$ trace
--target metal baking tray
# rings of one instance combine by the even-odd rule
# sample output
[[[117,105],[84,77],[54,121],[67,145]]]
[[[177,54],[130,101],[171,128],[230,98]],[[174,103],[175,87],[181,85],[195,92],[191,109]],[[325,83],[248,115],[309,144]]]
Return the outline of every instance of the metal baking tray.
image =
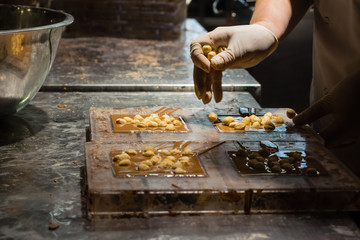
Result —
[[[258,151],[261,141],[254,141],[250,142],[234,140],[220,142],[204,141],[186,141],[187,146],[197,153],[197,158],[206,174],[202,176],[153,176],[149,175],[120,177],[114,174],[111,152],[130,148],[137,149],[143,149],[147,146],[174,146],[167,141],[143,141],[114,143],[88,142],[85,146],[86,154],[87,210],[89,219],[100,218],[111,218],[131,216],[144,216],[190,214],[234,214],[258,212],[286,212],[350,210],[357,209],[359,202],[359,180],[349,171],[325,148],[320,144],[308,144],[304,142],[274,142],[278,147],[278,152],[294,151],[303,152],[316,158],[326,174],[313,175],[299,174],[241,174],[228,153],[238,151],[240,145],[254,151]]]

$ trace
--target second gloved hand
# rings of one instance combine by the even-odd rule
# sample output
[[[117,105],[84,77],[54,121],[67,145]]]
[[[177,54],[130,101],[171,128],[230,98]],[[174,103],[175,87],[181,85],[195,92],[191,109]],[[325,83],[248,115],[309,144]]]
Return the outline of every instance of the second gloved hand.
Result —
[[[192,60],[194,64],[194,79],[195,91],[198,98],[203,100],[204,104],[210,102],[212,96],[212,92],[214,93],[216,102],[221,101],[222,93],[221,85],[222,79],[220,72],[228,68],[247,68],[255,66],[271,54],[277,48],[278,40],[272,32],[263,26],[256,24],[246,25],[226,27],[219,27],[212,31],[201,36],[192,42],[190,51]],[[203,54],[202,45],[209,45],[214,49],[225,46],[226,50],[218,54],[210,60]]]
[[[307,124],[311,123],[320,118],[327,115],[332,115],[334,121],[328,125],[320,134],[324,139],[327,146],[332,148],[350,144],[360,139],[360,125],[359,121],[360,117],[359,105],[360,101],[360,72],[357,72],[340,82],[326,95],[318,101],[293,118],[293,120],[296,125]]]

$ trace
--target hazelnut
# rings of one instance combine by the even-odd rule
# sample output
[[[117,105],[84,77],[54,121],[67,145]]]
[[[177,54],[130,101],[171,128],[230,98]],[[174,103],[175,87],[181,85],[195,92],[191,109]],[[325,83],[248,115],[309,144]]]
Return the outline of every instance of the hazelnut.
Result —
[[[216,57],[216,52],[214,51],[210,51],[207,55],[208,59],[211,60],[215,55]]]
[[[288,109],[287,109],[286,113],[287,117],[291,119],[295,117],[296,115],[296,114],[295,110],[294,110],[290,108]]]
[[[217,53],[220,53],[226,50],[227,48],[225,46],[221,46],[217,48]]]
[[[137,151],[133,149],[128,149],[124,152],[131,156],[138,154],[137,153]]]
[[[212,47],[209,45],[203,45],[202,47],[204,54],[204,55],[208,55],[208,53],[212,51]]]
[[[131,165],[131,163],[130,159],[125,159],[121,160],[118,164],[120,166],[127,166]]]
[[[210,122],[214,122],[218,121],[218,115],[216,113],[212,112],[211,111],[208,115],[208,118]]]
[[[150,168],[147,164],[141,163],[138,165],[138,170],[142,171],[146,171],[151,169]]]
[[[235,124],[234,129],[237,130],[245,130],[246,125],[244,123],[240,122],[239,122]]]
[[[235,119],[233,117],[229,116],[227,117],[226,117],[222,120],[222,124],[223,123],[228,126],[229,126],[230,123],[235,121]]]
[[[282,116],[277,116],[274,120],[275,123],[278,124],[283,124],[284,122],[284,120]]]
[[[189,148],[186,148],[182,153],[182,155],[193,155],[193,151]]]

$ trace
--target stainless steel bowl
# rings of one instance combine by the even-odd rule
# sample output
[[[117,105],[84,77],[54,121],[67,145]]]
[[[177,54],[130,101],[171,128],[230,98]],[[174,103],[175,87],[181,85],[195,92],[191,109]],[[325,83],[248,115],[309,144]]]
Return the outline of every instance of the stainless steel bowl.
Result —
[[[72,23],[74,19],[71,15],[63,12],[49,9],[25,6],[9,5],[0,4],[0,116],[11,115],[24,108],[39,90],[52,66],[62,34],[66,26]]]

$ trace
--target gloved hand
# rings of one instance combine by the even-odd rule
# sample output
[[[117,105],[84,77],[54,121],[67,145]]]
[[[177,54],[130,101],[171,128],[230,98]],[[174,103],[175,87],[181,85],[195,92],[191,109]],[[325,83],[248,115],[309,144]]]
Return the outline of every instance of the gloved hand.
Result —
[[[222,95],[221,81],[222,79],[222,71],[228,68],[247,68],[255,66],[272,53],[277,47],[278,41],[275,35],[269,30],[263,26],[258,24],[245,25],[226,27],[219,27],[212,31],[199,37],[191,43],[190,51],[192,60],[194,64],[194,81],[196,96],[200,99],[202,99],[205,104],[211,101],[212,93],[214,91],[215,101],[217,102],[221,101]],[[226,50],[218,54],[209,61],[202,51],[202,45],[210,45],[214,50],[221,46],[226,46]]]
[[[195,66],[194,67],[193,76],[195,93],[196,93],[197,98],[202,100],[204,104],[206,104],[210,102],[212,98],[212,90],[214,93],[214,98],[216,102],[220,102],[222,98],[222,71],[217,71],[211,68],[209,73],[204,72],[203,70]]]
[[[329,114],[333,116],[333,122],[328,124],[330,125],[319,134],[324,138],[326,146],[332,148],[350,144],[360,139],[360,112],[359,108],[360,100],[360,72],[357,73],[352,75],[340,82],[326,95],[318,101],[293,118],[293,121],[296,125],[309,124],[322,117]]]

